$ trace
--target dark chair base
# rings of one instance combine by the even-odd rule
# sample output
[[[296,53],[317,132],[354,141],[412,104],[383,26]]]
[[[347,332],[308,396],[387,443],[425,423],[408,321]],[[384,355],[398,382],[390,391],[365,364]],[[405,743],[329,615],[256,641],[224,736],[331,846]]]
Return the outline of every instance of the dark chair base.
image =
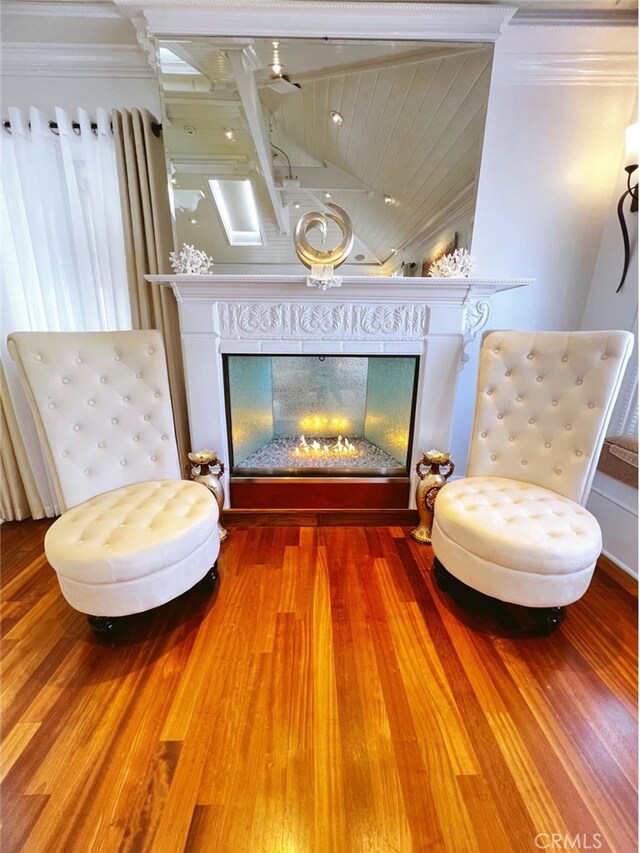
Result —
[[[101,639],[105,639],[113,633],[114,627],[114,617],[98,616],[88,615],[87,620],[97,637]]]
[[[105,641],[113,634],[117,617],[87,615],[87,620],[97,638]],[[217,568],[218,566],[218,561],[216,561],[213,566],[206,574],[201,582],[212,592],[215,588],[219,577]]]
[[[534,618],[537,626],[541,635],[550,635],[554,633],[566,616],[566,612],[564,607],[549,607],[545,608],[525,608]],[[433,570],[436,581],[439,588],[446,592],[450,592],[457,586],[466,586],[448,571],[444,565],[439,561],[437,557],[434,557],[433,564]]]

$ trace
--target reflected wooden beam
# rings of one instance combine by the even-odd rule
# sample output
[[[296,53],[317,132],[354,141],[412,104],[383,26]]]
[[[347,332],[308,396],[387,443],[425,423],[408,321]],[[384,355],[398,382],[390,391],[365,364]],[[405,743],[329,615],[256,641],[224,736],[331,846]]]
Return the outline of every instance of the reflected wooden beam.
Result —
[[[290,234],[289,213],[282,203],[279,192],[276,188],[272,165],[272,155],[268,129],[264,119],[262,108],[256,83],[252,71],[253,62],[246,48],[242,50],[228,50],[228,57],[237,85],[251,135],[263,176],[274,212],[279,232],[282,236]]]

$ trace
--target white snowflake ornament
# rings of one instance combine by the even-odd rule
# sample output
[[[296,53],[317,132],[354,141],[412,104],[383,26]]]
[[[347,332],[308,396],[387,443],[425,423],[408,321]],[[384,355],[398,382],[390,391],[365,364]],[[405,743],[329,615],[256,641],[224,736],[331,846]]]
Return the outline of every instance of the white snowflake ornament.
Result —
[[[447,277],[464,278],[468,277],[474,266],[474,261],[467,249],[456,249],[453,253],[445,256],[434,263],[431,267],[428,273],[429,277]]]
[[[204,275],[212,273],[214,260],[203,251],[195,249],[193,245],[183,244],[179,253],[171,252],[169,258],[175,274],[187,274]]]

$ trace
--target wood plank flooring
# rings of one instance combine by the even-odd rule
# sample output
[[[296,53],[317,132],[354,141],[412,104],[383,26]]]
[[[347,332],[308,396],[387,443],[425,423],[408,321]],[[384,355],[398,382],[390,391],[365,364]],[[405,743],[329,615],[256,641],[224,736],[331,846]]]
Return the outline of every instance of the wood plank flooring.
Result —
[[[521,613],[461,588],[452,597],[436,588],[431,571],[432,551],[408,538],[409,527],[233,527],[220,557],[220,584],[212,597],[201,585],[156,611],[122,620],[115,643],[99,644],[84,619],[64,602],[42,551],[47,521],[2,525],[2,853],[125,851],[169,853],[376,853],[422,851],[536,851],[542,849],[595,849],[628,853],[637,849],[637,595],[634,585],[607,564],[552,638],[530,637]]]

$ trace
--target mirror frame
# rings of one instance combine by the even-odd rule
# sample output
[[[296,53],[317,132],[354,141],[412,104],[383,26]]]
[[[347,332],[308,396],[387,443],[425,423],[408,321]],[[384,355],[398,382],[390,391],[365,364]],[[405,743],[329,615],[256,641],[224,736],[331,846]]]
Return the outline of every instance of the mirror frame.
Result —
[[[189,0],[155,0],[154,5],[142,9],[144,19],[134,19],[140,43],[149,49],[151,63],[155,65],[158,40],[216,37],[245,39],[250,38],[318,38],[425,41],[480,42],[492,45],[498,40],[504,28],[517,11],[516,7],[491,5],[457,5],[383,2],[377,3],[310,0],[303,4],[294,0],[199,0],[203,5],[195,8]],[[120,7],[137,5],[134,0],[114,0]],[[378,271],[366,271],[370,275],[379,275]]]
[[[257,0],[247,3],[242,0],[205,0],[205,6],[194,7],[189,0],[158,0],[142,10],[146,27],[138,26],[139,39],[147,37],[179,38],[213,36],[315,38],[355,38],[364,39],[496,42],[504,27],[517,11],[516,7],[491,5],[454,5],[419,3],[377,3],[310,0],[303,4],[289,0]],[[141,7],[135,0],[114,0],[120,7]]]

